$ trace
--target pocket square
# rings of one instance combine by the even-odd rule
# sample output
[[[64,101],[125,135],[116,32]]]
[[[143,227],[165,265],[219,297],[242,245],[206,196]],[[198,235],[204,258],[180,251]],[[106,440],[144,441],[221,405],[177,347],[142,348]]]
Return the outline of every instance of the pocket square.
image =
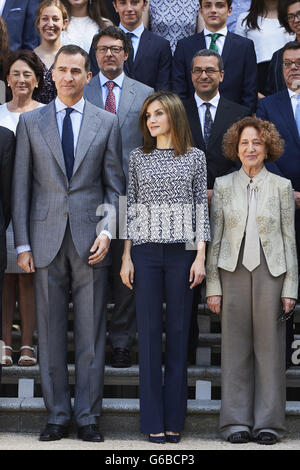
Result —
[[[19,8],[14,8],[9,11],[9,13],[17,11],[21,11],[22,10],[19,6]]]

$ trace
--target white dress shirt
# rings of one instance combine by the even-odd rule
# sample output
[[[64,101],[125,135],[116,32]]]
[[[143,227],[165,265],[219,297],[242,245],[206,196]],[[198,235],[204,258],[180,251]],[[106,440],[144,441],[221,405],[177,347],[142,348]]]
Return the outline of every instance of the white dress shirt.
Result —
[[[0,0],[0,15],[1,17],[5,6],[6,0]]]
[[[215,117],[220,98],[220,96],[219,91],[217,94],[212,100],[208,101],[206,101],[199,97],[195,91],[194,97],[196,102],[196,103],[202,131],[202,135],[204,136],[204,126],[206,107],[203,103],[211,103],[210,110],[213,122],[215,119]]]
[[[203,29],[206,44],[206,48],[209,49],[211,41],[212,38],[208,35],[217,33],[221,35],[216,41],[216,44],[218,48],[219,55],[222,55],[224,45],[227,33],[228,33],[228,30],[226,26],[225,27],[217,31],[213,32],[208,29],[205,26],[204,31]]]
[[[130,31],[126,28],[120,23],[119,27],[126,33],[130,33],[134,36],[131,37],[131,40],[134,52],[133,60],[135,60],[135,59],[139,45],[142,33],[143,33],[145,28],[143,23],[134,30],[132,31]]]
[[[293,109],[294,116],[295,118],[296,108],[298,103],[297,98],[298,95],[299,97],[299,93],[296,93],[296,92],[289,89],[288,88],[288,92],[291,100],[292,109]]]
[[[116,84],[115,85],[112,91],[114,93],[116,106],[116,113],[118,113],[118,111],[121,95],[124,78],[125,75],[123,71],[118,77],[117,77],[112,80],[103,75],[103,74],[100,70],[99,75],[100,87],[102,95],[104,106],[105,106],[106,101],[108,94],[108,89],[105,85],[107,82],[112,81]]]

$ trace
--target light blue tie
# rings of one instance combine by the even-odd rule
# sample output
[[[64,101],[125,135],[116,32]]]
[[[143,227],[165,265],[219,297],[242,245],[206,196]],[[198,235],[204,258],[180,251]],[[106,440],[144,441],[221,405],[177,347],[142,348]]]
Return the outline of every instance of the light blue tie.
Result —
[[[295,114],[295,118],[298,130],[299,138],[300,136],[300,94],[297,94],[297,104]]]

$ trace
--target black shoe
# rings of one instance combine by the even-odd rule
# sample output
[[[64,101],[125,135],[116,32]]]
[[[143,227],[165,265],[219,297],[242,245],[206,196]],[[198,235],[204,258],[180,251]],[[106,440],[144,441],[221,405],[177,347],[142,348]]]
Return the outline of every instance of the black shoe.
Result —
[[[166,438],[166,442],[171,443],[175,443],[173,444],[179,443],[181,439],[181,435],[179,434],[170,434],[166,433],[165,436]]]
[[[42,432],[39,439],[41,441],[52,441],[59,440],[63,438],[68,437],[69,433],[69,430],[67,426],[48,423],[46,427]]]
[[[115,368],[126,368],[131,367],[132,364],[130,352],[128,349],[122,348],[114,348],[112,354],[112,361],[111,366]]]
[[[104,439],[98,428],[96,424],[93,424],[84,426],[78,428],[78,438],[84,441],[95,442],[104,442]]]
[[[278,442],[277,437],[274,433],[268,432],[260,432],[256,438],[256,442],[259,444],[264,445],[272,445],[277,443]]]
[[[149,434],[149,442],[157,444],[164,444],[166,443],[166,439],[165,435],[160,436],[156,436]]]
[[[234,444],[248,443],[250,440],[250,434],[246,431],[239,431],[241,432],[236,432],[230,435],[227,440],[231,443]]]

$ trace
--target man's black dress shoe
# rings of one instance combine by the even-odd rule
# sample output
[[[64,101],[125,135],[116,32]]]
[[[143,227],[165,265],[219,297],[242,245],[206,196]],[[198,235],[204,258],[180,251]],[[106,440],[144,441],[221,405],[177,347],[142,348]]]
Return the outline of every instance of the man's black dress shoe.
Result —
[[[95,442],[104,442],[104,439],[98,428],[96,424],[92,424],[84,426],[78,428],[78,438],[84,441]]]
[[[55,424],[48,423],[45,429],[41,432],[39,440],[42,441],[52,441],[59,440],[63,438],[68,437],[69,433],[69,430],[67,426]]]
[[[266,432],[260,432],[256,438],[257,439],[255,439],[258,444],[265,445],[272,445],[277,443],[278,442],[277,437],[274,433]]]
[[[230,435],[227,440],[231,443],[235,444],[248,443],[250,440],[250,434],[246,431],[239,431],[241,432],[236,432]]]
[[[122,348],[114,348],[112,354],[112,361],[111,366],[115,368],[126,368],[131,367],[132,364],[130,352],[128,349]]]

